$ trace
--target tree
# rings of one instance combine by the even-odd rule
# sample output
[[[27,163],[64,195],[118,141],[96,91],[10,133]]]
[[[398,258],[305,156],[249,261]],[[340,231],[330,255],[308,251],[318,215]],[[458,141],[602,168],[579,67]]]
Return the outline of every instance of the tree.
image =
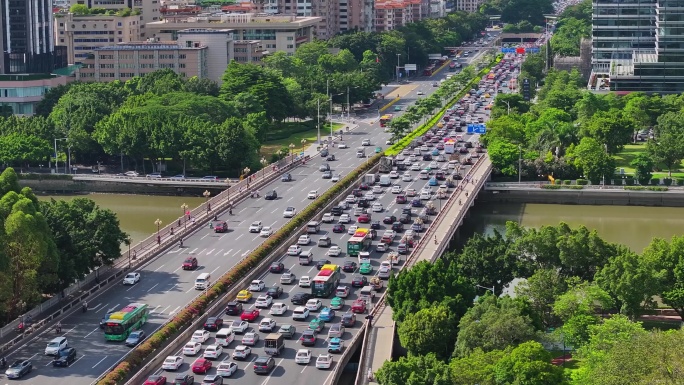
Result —
[[[183,78],[176,72],[171,69],[168,68],[164,69],[160,69],[141,77],[137,85],[136,92],[140,94],[150,93],[158,95],[163,95],[172,92],[177,92],[182,90],[184,86]]]
[[[569,18],[563,18],[558,22],[557,27],[551,39],[551,44],[554,53],[563,56],[580,56],[580,42],[582,38],[589,38],[591,35],[591,20],[581,20],[571,17]]]
[[[386,360],[375,374],[379,384],[384,385],[447,385],[451,384],[448,365],[432,354],[418,356],[410,355],[402,357],[395,361]]]
[[[664,164],[668,169],[668,177],[672,176],[672,168],[680,162],[684,156],[684,113],[678,112],[667,112],[657,119],[658,123],[655,130],[655,139],[649,140],[647,147],[648,153],[653,157],[656,162]]]
[[[553,306],[554,314],[558,316],[561,320],[566,321],[574,316],[582,314],[585,315],[595,315],[597,309],[608,309],[613,305],[612,298],[602,289],[595,283],[580,282],[578,283],[571,283],[571,287],[566,293],[558,297]]]
[[[496,350],[488,352],[483,352],[482,349],[477,348],[470,354],[461,358],[453,358],[449,364],[452,385],[470,385],[474,384],[485,385],[497,385],[495,378],[495,366],[506,354],[510,353],[510,350]]]
[[[448,358],[451,354],[456,337],[455,331],[457,326],[457,321],[450,316],[449,311],[444,305],[439,306],[431,306],[408,315],[403,322],[399,323],[398,333],[401,344],[411,355],[426,355],[430,353],[435,353],[438,358],[443,359]]]
[[[214,81],[210,79],[206,78],[201,78],[194,76],[189,79],[183,84],[183,90],[185,91],[194,93],[199,95],[203,95],[217,97],[219,94],[220,89],[218,84]]]
[[[672,307],[683,320],[684,318],[684,256],[681,254],[684,246],[684,237],[680,237],[674,236],[669,243],[663,239],[657,238],[653,239],[647,248],[643,252],[642,256],[648,264],[655,263],[655,273],[658,280],[658,293],[664,303]]]
[[[499,139],[489,142],[487,147],[488,153],[494,167],[500,171],[502,175],[513,176],[518,175],[519,164],[521,153],[521,148],[517,145],[504,140],[497,140]]]
[[[635,157],[630,163],[630,166],[634,167],[635,171],[634,175],[641,185],[647,185],[650,181],[652,177],[652,171],[655,165],[653,159],[649,154],[645,153],[638,153]]]
[[[15,165],[28,166],[29,163],[36,163],[47,160],[53,152],[49,143],[45,140],[32,135],[25,135],[17,133],[0,136],[0,162],[6,165]]]
[[[563,368],[556,366],[551,363],[551,355],[539,342],[529,341],[521,344],[499,360],[495,368],[495,377],[498,384],[518,384],[541,385],[553,384],[562,385],[567,383],[563,374]]]
[[[542,323],[543,329],[559,325],[559,318],[553,314],[553,305],[557,297],[566,292],[567,288],[567,283],[565,278],[559,274],[558,269],[546,268],[542,268],[536,270],[532,276],[525,281],[520,283],[515,289],[516,294],[523,299],[529,301],[531,310],[535,313]]]
[[[605,146],[606,152],[612,155],[622,150],[625,144],[630,142],[636,127],[633,120],[625,118],[620,110],[614,109],[605,112],[599,111],[590,118],[586,125],[582,126],[581,135],[592,137]]]
[[[584,137],[576,147],[574,147],[573,151],[569,151],[568,155],[573,159],[574,165],[583,171],[585,177],[594,183],[599,183],[603,177],[609,179],[614,175],[615,167],[615,159],[607,153],[604,147],[594,138]]]
[[[223,82],[221,86],[220,97],[227,101],[234,100],[236,96],[243,92],[255,95],[260,102],[269,119],[275,121],[281,121],[289,115],[290,107],[288,104],[289,96],[282,80],[282,76],[275,70],[252,64],[242,64],[232,61],[228,66],[223,76]]]
[[[504,349],[509,346],[514,346],[534,338],[536,334],[530,318],[523,314],[524,302],[514,300],[509,297],[497,298],[490,294],[480,299],[476,305],[469,309],[460,321],[458,335],[454,355],[464,357],[478,347],[485,352]]]

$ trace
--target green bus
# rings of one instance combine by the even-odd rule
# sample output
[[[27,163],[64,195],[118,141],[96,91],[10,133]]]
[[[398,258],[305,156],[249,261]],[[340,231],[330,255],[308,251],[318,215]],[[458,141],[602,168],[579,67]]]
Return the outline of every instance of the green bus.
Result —
[[[104,328],[105,340],[110,341],[123,341],[127,339],[130,333],[142,327],[143,324],[147,321],[149,314],[149,309],[147,304],[137,303],[133,303],[126,306],[120,310],[111,314],[105,324]]]
[[[313,278],[311,286],[312,290],[312,294],[314,297],[327,298],[333,293],[338,286],[340,281],[340,268],[338,265],[330,264],[324,264],[318,274]]]
[[[357,256],[361,251],[365,251],[369,249],[371,245],[372,240],[370,234],[370,229],[364,228],[359,228],[349,240],[347,243],[347,254],[350,256]]]

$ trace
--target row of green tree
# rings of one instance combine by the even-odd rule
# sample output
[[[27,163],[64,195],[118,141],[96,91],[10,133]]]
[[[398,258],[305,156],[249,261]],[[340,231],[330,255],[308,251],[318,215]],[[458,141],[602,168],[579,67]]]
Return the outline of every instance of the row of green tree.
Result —
[[[554,14],[553,0],[486,0],[479,11],[489,16],[493,15],[500,16],[500,21],[506,24],[516,24],[525,21],[537,26],[544,25],[545,21],[544,15]]]
[[[640,255],[622,246],[606,242],[585,227],[573,229],[563,223],[538,229],[527,229],[509,221],[505,234],[496,231],[491,235],[474,235],[460,252],[448,253],[434,264],[422,262],[390,279],[388,287],[388,302],[392,308],[401,344],[408,352],[408,357],[384,365],[378,374],[381,384],[562,384],[618,384],[615,362],[610,361],[614,354],[636,356],[635,350],[642,354],[648,351],[644,344],[671,338],[670,334],[647,332],[634,319],[656,308],[656,298],[675,310],[684,320],[683,280],[678,271],[684,271],[684,260],[678,251],[684,244],[684,237],[674,237],[671,242],[656,238]],[[633,380],[625,383],[655,383],[666,379],[668,365],[682,360],[668,353],[662,361],[655,359],[630,372]],[[580,361],[580,369],[570,374],[551,364],[551,356],[542,345],[558,350],[566,345]],[[514,278],[522,279],[515,288],[516,297],[501,296],[505,288],[514,283]],[[473,304],[477,293],[485,295]],[[683,335],[678,331],[674,338],[681,339]],[[484,288],[490,288],[497,296],[492,295]]]
[[[91,199],[79,198],[69,201],[39,201],[30,188],[19,186],[17,175],[13,169],[7,167],[0,176],[0,246],[0,318],[4,323],[14,318],[48,298],[59,293],[65,288],[103,265],[111,265],[121,254],[121,243],[128,242],[126,233],[121,231],[116,215],[109,210],[99,208]]]
[[[598,95],[584,89],[584,81],[577,72],[554,71],[550,70],[537,96],[537,103],[533,104],[524,101],[519,94],[499,95],[493,104],[492,118],[488,123],[488,132],[482,139],[498,172],[508,176],[517,175],[520,165],[523,177],[534,179],[540,176],[552,175],[557,179],[573,179],[583,177],[598,184],[603,178],[611,180],[616,172],[615,155],[624,149],[625,145],[637,141],[637,137],[648,138],[647,151],[640,154],[632,163],[636,170],[635,178],[643,183],[649,181],[654,170],[666,168],[671,173],[684,157],[684,96],[675,94],[662,96],[633,93],[623,96],[612,94]],[[524,62],[530,67],[538,58],[533,57]],[[655,135],[648,135],[651,128]]]
[[[580,56],[580,43],[582,38],[591,38],[592,20],[591,21],[592,8],[592,4],[590,0],[585,0],[580,3],[567,7],[559,16],[556,28],[550,42],[553,53],[562,56]]]

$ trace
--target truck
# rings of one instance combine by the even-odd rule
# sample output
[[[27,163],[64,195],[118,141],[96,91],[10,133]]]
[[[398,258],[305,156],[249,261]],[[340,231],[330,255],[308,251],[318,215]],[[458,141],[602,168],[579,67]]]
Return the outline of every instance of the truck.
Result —
[[[382,173],[388,173],[392,171],[393,163],[394,163],[392,158],[386,157],[382,157],[380,160],[379,168],[379,172]]]
[[[389,175],[381,175],[379,183],[379,185],[384,187],[389,186],[393,183],[392,182],[391,179]]]
[[[369,186],[375,184],[377,180],[376,179],[376,175],[374,174],[369,174],[371,173],[364,175],[364,179],[363,182]]]
[[[279,355],[281,351],[284,347],[284,336],[279,333],[271,333],[265,337],[264,350],[266,354],[273,356]]]

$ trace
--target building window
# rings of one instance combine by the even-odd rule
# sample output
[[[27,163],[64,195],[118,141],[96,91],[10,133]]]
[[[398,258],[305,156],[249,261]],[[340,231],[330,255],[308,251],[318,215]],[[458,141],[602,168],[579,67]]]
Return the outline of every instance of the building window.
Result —
[[[64,23],[60,23],[59,25],[60,27],[64,27]]]
[[[86,28],[86,24],[83,24],[82,27],[83,28],[85,29]]]
[[[179,63],[178,68],[186,68],[186,64],[184,63]]]
[[[186,59],[186,54],[179,54],[179,59]]]
[[[294,39],[294,37],[292,36],[288,36],[287,39],[289,41],[293,41]]]
[[[73,29],[75,29],[75,24],[72,24],[71,27]]]
[[[295,47],[293,45],[289,44],[287,46],[288,49],[292,49]]]

